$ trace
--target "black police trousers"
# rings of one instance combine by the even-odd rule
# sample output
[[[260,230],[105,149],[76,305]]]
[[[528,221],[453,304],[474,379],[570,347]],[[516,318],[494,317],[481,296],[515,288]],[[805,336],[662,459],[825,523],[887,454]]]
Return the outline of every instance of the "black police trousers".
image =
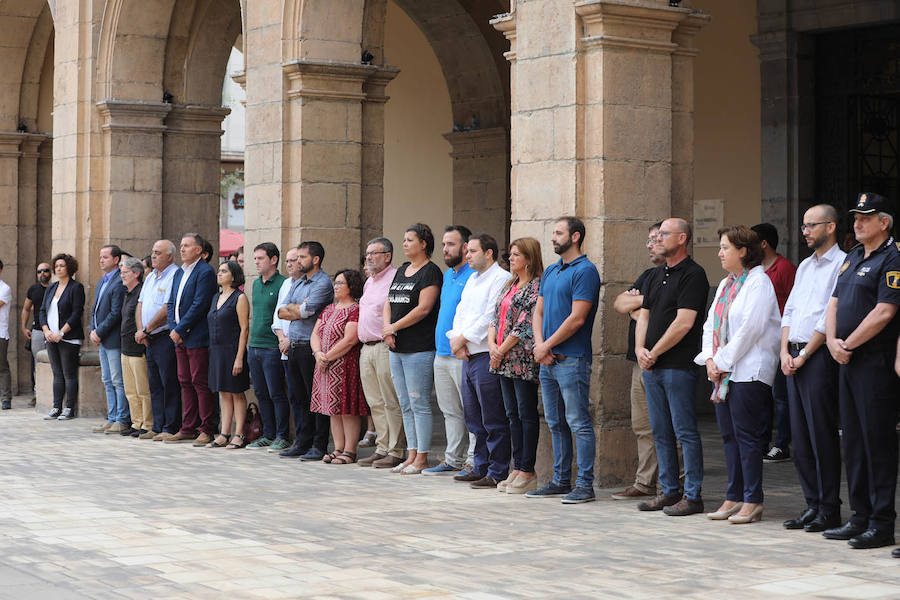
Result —
[[[883,532],[894,533],[895,496],[898,468],[898,444],[896,430],[900,382],[893,370],[893,351],[886,347],[868,349],[864,346],[854,352],[849,364],[839,366],[839,397],[840,415],[843,428],[843,445],[853,523]]]

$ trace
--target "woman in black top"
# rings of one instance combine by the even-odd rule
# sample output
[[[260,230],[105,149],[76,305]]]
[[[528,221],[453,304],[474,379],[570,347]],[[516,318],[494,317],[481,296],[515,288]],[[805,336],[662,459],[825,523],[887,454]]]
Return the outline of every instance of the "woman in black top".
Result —
[[[207,317],[210,337],[208,384],[211,391],[219,393],[220,399],[222,432],[205,447],[213,448],[225,446],[229,449],[243,448],[245,444],[244,429],[247,412],[247,402],[245,394],[250,385],[246,350],[248,345],[250,308],[246,295],[239,289],[245,282],[243,271],[237,261],[227,261],[218,267],[217,279],[222,291],[215,296]],[[233,417],[235,422],[234,435],[229,439]]]
[[[440,291],[443,279],[441,271],[430,259],[434,246],[434,239],[431,229],[425,224],[418,223],[408,228],[404,237],[403,247],[408,260],[397,271],[390,287],[388,302],[384,304],[383,323],[383,338],[391,349],[390,362],[392,376],[402,412],[408,451],[407,460],[394,468],[393,472],[405,474],[419,474],[428,465],[427,460],[432,434],[431,396],[433,384],[433,365],[435,353],[434,335],[439,309]]]
[[[52,261],[54,272],[58,280],[50,285],[45,292],[40,311],[40,322],[47,344],[47,350],[53,376],[53,408],[43,419],[69,420],[74,417],[74,408],[77,400],[79,388],[78,372],[80,348],[84,338],[82,319],[85,302],[84,286],[73,278],[78,269],[78,262],[72,255],[62,253],[55,256]]]

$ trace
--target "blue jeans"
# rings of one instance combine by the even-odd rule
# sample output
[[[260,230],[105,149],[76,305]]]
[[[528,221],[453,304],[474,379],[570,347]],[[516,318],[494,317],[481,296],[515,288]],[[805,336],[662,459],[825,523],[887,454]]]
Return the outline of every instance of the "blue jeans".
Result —
[[[700,500],[703,475],[702,445],[698,430],[694,407],[694,396],[697,374],[694,369],[655,369],[642,374],[659,467],[658,481],[664,495],[671,496],[680,494],[678,457],[676,439],[681,444],[685,469],[684,496],[692,500]]]
[[[431,408],[431,396],[433,385],[433,366],[435,351],[400,353],[391,351],[390,356],[391,373],[401,409],[408,449],[424,453],[430,452],[433,424]]]
[[[589,384],[591,368],[590,360],[577,357],[568,357],[549,366],[541,365],[540,378],[545,416],[550,431],[554,458],[553,484],[567,486],[571,484],[571,469],[573,454],[572,434],[574,433],[578,472],[576,482],[577,487],[593,487],[593,472],[596,449],[596,439],[589,408]]]
[[[101,369],[101,379],[106,391],[108,410],[108,423],[114,423],[118,422],[127,427],[131,424],[130,412],[125,392],[121,361],[121,350],[116,348],[108,349],[98,344]]]
[[[290,439],[290,407],[286,393],[284,371],[281,364],[281,352],[277,349],[248,347],[248,364],[255,394],[257,398],[263,426],[263,436],[271,440],[277,438],[286,440]]]

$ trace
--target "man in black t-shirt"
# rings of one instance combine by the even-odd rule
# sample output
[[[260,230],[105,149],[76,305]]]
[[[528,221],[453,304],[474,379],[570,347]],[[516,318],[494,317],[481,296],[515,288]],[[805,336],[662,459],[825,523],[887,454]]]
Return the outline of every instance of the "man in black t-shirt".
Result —
[[[705,271],[687,255],[687,248],[691,239],[691,226],[683,219],[666,219],[657,234],[657,246],[667,262],[653,269],[642,288],[644,295],[635,335],[635,354],[641,368],[659,467],[660,494],[654,499],[640,503],[637,508],[642,511],[661,510],[671,516],[683,516],[703,512],[701,492],[703,473],[702,447],[694,410],[694,395],[697,371],[693,361],[701,346],[703,317],[710,286]],[[676,441],[682,446],[685,476],[683,498],[679,481]]]
[[[630,396],[632,429],[636,437],[638,460],[634,483],[622,491],[612,494],[612,498],[617,500],[640,499],[655,496],[658,466],[640,367],[634,352],[636,323],[643,301],[642,287],[654,267],[645,270],[630,289],[619,294],[614,301],[614,310],[620,314],[629,315],[628,348],[626,358],[634,363],[633,367]],[[666,259],[656,251],[656,240],[661,221],[652,225],[649,229],[647,248],[650,260],[655,267],[662,265]]]
[[[35,357],[38,352],[45,349],[46,345],[43,332],[38,321],[38,313],[43,301],[44,293],[51,279],[51,269],[49,263],[43,262],[37,266],[37,282],[31,285],[27,291],[20,318],[23,336],[30,341],[30,348],[32,353],[31,366],[31,373],[32,393],[31,406],[34,406],[36,399],[34,395],[35,385]],[[34,315],[29,316],[33,309]]]

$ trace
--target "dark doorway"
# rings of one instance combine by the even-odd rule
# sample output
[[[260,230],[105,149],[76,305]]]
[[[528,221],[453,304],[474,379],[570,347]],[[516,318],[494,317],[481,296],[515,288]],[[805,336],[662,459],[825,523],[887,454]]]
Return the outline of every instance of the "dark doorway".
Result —
[[[844,218],[859,192],[868,191],[884,194],[896,204],[900,195],[900,24],[822,33],[816,36],[816,197],[818,201],[830,203],[837,207]],[[846,233],[848,223],[844,222],[841,229]]]

